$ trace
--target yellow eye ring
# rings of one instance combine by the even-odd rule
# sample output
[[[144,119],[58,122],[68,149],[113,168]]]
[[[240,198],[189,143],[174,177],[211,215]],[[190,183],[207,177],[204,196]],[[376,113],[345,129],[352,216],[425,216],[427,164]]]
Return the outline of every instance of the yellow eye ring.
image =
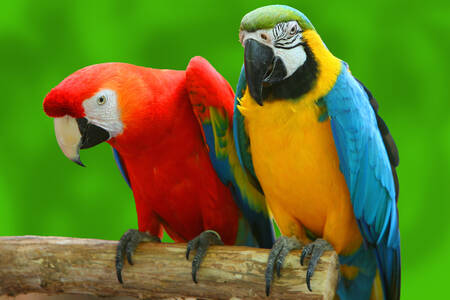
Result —
[[[97,98],[97,103],[98,105],[102,105],[106,103],[106,98],[105,96],[101,96]]]

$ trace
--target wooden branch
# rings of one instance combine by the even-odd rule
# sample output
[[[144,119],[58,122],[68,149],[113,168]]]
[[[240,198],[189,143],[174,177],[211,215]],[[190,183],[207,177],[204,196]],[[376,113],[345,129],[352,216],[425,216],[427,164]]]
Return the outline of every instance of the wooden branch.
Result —
[[[211,247],[201,266],[197,277],[200,283],[194,284],[191,278],[191,262],[185,259],[185,244],[162,244],[146,243],[139,246],[135,253],[133,266],[126,264],[123,273],[124,285],[118,283],[115,271],[115,250],[117,242],[100,240],[51,237],[23,236],[25,237],[0,237],[0,294],[14,295],[26,293],[66,294],[87,294],[101,296],[127,296],[157,299],[179,297],[192,297],[216,299],[244,298],[267,298],[265,294],[264,275],[269,250],[245,247],[219,246]],[[337,255],[333,252],[328,252],[323,255],[318,264],[312,280],[312,292],[308,292],[305,281],[306,269],[299,264],[300,251],[293,251],[286,259],[282,271],[282,277],[275,279],[270,298],[295,299],[333,299],[338,275]]]

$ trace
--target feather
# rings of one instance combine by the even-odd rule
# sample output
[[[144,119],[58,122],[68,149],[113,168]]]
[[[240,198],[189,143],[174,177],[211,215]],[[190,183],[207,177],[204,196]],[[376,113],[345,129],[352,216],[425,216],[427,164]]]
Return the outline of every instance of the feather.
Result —
[[[235,146],[235,141],[231,124],[233,116],[233,104],[234,94],[227,82],[206,60],[200,57],[195,57],[189,63],[186,74],[188,91],[193,108],[202,130],[205,143],[209,149],[209,155],[212,163],[221,181],[231,188],[234,198],[250,227],[251,231],[255,237],[259,247],[271,248],[274,241],[274,229],[266,205],[264,196],[260,191],[259,185],[255,185],[253,179],[241,166]],[[195,109],[200,106],[203,110]]]
[[[355,80],[344,65],[333,89],[324,97],[331,120],[333,134],[340,162],[340,168],[345,177],[350,193],[355,215],[365,242],[375,253],[376,259],[385,296],[387,300],[399,299],[400,283],[400,245],[396,199],[397,182],[394,177],[392,169],[398,162],[398,152],[386,126],[377,113],[378,105],[364,86]]]
[[[130,188],[131,188],[131,186],[129,178],[122,159],[120,156],[119,152],[114,148],[112,148],[113,150],[113,154],[117,165],[121,174]]]

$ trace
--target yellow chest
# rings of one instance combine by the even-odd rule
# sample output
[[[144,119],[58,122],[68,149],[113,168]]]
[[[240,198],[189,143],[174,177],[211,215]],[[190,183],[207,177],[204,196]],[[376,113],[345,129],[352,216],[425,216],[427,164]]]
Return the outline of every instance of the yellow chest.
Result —
[[[282,205],[285,211],[289,213],[316,234],[321,235],[330,209],[350,201],[344,178],[339,169],[339,161],[336,151],[329,121],[319,122],[320,108],[313,102],[294,102],[283,100],[266,103],[262,107],[256,104],[250,96],[246,93],[242,99],[241,106],[246,110],[245,117],[245,123],[250,140],[250,145],[255,172],[265,193],[268,204],[271,208],[275,205]]]
[[[334,85],[342,67],[342,63],[327,50],[320,38],[314,31],[308,30],[303,33],[313,53],[318,65],[318,76],[314,85],[310,91],[297,100],[275,99],[264,102],[263,106],[258,105],[246,90],[237,107],[244,117],[245,127],[250,140],[250,149],[255,172],[264,192],[267,203],[282,233],[286,235],[295,235],[299,238],[307,240],[304,229],[305,227],[317,236],[327,239],[339,254],[353,252],[361,243],[362,239],[355,219],[348,189],[344,177],[339,168],[339,160],[336,150],[329,120],[318,122],[321,110],[315,102],[328,93]]]

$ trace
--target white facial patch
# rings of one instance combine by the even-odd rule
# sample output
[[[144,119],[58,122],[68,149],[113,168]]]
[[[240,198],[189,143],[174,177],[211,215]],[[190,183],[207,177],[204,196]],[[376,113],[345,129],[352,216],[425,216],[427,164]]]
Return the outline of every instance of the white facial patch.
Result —
[[[272,48],[274,52],[274,55],[280,57],[285,66],[287,74],[284,79],[289,77],[300,67],[304,64],[307,58],[302,39],[302,31],[297,21],[290,21],[277,24],[271,29],[263,29],[252,32],[242,31],[240,33],[240,43],[244,46],[247,39],[253,39],[263,44]]]
[[[115,137],[120,134],[123,130],[123,124],[120,118],[120,111],[118,106],[117,95],[115,91],[107,89],[103,89],[97,93],[92,97],[84,101],[83,104],[86,119],[91,123],[108,131],[111,137]]]
[[[276,56],[277,56],[281,58],[286,68],[287,75],[284,77],[286,78],[292,75],[297,69],[303,65],[307,58],[306,53],[302,45],[297,46],[297,47],[289,49],[278,48],[274,48],[275,57]]]

